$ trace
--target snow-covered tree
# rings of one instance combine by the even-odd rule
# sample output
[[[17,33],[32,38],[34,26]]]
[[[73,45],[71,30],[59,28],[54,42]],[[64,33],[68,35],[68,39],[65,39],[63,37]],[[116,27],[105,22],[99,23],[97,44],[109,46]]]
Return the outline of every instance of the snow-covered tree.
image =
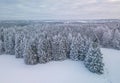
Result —
[[[112,32],[109,28],[108,30],[104,32],[102,39],[103,41],[102,42],[102,46],[105,47],[111,47],[112,36],[113,36]]]
[[[53,37],[52,46],[52,52],[53,60],[58,60],[58,56],[60,55],[59,48],[59,42],[60,40],[57,35]]]
[[[52,47],[52,52],[53,60],[57,61],[60,60],[65,60],[67,57],[67,55],[65,43],[65,39],[60,36],[60,34],[57,34],[59,35],[55,35],[53,38]]]
[[[0,27],[0,39],[3,43],[4,39],[3,36],[4,28],[2,27]]]
[[[91,44],[88,52],[86,57],[84,61],[85,67],[90,71],[94,73],[101,74],[103,74],[103,67],[104,65],[102,59],[103,58],[99,47],[97,43],[95,42]]]
[[[103,40],[103,33],[105,37],[104,31],[105,32],[106,32],[110,29],[108,27],[104,25],[99,25],[101,26],[97,26],[94,30],[95,35],[96,35],[99,40],[100,44],[102,44]]]
[[[69,32],[71,32],[70,28],[64,27],[63,26],[63,31],[59,33],[61,34],[59,34],[61,37],[61,43],[65,44],[64,45],[65,50],[66,54],[66,55],[69,59],[70,50],[70,46],[72,41],[72,34]]]
[[[70,47],[70,54],[69,58],[73,60],[77,60],[75,61],[79,60],[78,45],[78,42],[77,41],[73,39]]]
[[[39,37],[38,42],[38,51],[39,63],[44,63],[48,62],[52,60],[52,48],[51,39],[48,37],[44,35],[46,34],[43,34],[43,35]]]
[[[4,39],[3,36],[3,27],[1,27],[0,30],[0,53],[1,55],[4,51],[3,44]]]
[[[3,52],[3,43],[0,39],[0,56]]]
[[[78,34],[78,38],[81,40],[79,40],[80,44],[78,46],[80,47],[78,48],[79,58],[78,56],[79,60],[83,61],[85,59],[86,55],[87,51],[88,53],[89,44],[89,40],[87,38],[86,40],[80,36]]]
[[[23,54],[25,47],[25,43],[24,38],[25,40],[25,34],[23,30],[21,31],[17,31],[15,35],[15,54],[16,58],[23,58]]]
[[[59,42],[59,47],[60,55],[57,56],[59,56],[59,60],[63,60],[67,59],[67,55],[68,51],[69,51],[67,47],[68,47],[68,45],[65,37],[62,37]]]
[[[27,45],[25,45],[24,58],[24,62],[27,64],[34,65],[32,64],[37,64],[38,62],[38,58],[37,54],[38,56],[37,51],[37,45],[36,41],[37,43],[36,38],[32,37],[28,40],[30,41],[25,43],[27,43]]]
[[[120,33],[118,29],[115,29],[113,33],[112,46],[114,48],[120,50]]]
[[[79,33],[77,36],[77,37],[74,38],[71,45],[70,55],[70,59],[75,60],[79,60],[83,61],[85,57],[87,52],[88,52],[88,48],[89,44],[87,39],[86,41]]]
[[[14,55],[15,53],[15,48],[14,50],[15,44],[15,29],[13,28],[5,28],[4,31],[4,49],[6,54],[9,54]]]

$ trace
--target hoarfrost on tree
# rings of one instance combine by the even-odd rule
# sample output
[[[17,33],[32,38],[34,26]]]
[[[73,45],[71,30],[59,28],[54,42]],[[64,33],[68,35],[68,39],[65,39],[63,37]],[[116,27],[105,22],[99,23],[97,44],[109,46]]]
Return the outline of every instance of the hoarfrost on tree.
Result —
[[[15,29],[13,28],[7,28],[5,29],[4,30],[4,49],[6,54],[9,54],[14,55],[15,53]]]
[[[97,43],[95,42],[91,44],[88,52],[86,57],[84,61],[85,67],[90,71],[94,73],[101,74],[103,74],[103,69],[104,63],[103,65],[102,58],[103,58],[99,47]]]
[[[63,40],[60,34],[59,34],[53,37],[52,48],[52,52],[53,60],[57,61],[58,60],[65,60],[67,57],[66,49],[64,39]]]
[[[51,61],[53,57],[52,56],[52,48],[51,39],[44,34],[43,35],[42,34],[38,40],[38,51],[39,63],[45,63]]]
[[[19,31],[16,32],[15,37],[15,54],[16,58],[23,58],[23,55],[25,47],[25,36],[24,31],[19,30]]]
[[[30,41],[26,43],[28,43],[26,46],[25,51],[24,60],[26,64],[30,64],[31,65],[39,63],[38,62],[38,58],[37,54],[38,56],[37,51],[37,46],[36,39],[37,38],[33,37],[29,40]]]

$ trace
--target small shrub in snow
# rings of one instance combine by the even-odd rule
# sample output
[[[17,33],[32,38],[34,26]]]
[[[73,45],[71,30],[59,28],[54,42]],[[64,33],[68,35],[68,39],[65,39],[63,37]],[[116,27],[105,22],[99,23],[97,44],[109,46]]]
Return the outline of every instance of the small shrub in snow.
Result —
[[[104,65],[102,61],[102,55],[100,49],[97,44],[97,43],[94,42],[90,47],[86,57],[84,61],[85,67],[89,70],[94,73],[101,74],[103,74],[103,67]]]

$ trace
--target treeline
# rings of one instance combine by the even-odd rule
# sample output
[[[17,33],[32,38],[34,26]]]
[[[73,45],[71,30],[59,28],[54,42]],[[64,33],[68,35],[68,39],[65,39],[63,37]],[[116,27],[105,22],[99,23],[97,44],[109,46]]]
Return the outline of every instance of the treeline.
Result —
[[[106,26],[97,26],[95,25],[91,27],[91,25],[81,24],[56,24],[35,24],[31,25],[28,25],[20,27],[21,26],[16,26],[7,28],[1,27],[0,30],[0,54],[6,54],[15,55],[16,58],[23,58],[25,63],[33,65],[39,63],[45,63],[51,61],[59,61],[69,59],[77,61],[83,61],[85,65],[85,67],[89,69],[90,71],[95,73],[102,74],[103,72],[103,67],[104,65],[102,61],[102,55],[99,46],[99,44],[104,47],[112,47],[118,49],[120,48],[120,33],[118,28],[116,28],[112,29]]]

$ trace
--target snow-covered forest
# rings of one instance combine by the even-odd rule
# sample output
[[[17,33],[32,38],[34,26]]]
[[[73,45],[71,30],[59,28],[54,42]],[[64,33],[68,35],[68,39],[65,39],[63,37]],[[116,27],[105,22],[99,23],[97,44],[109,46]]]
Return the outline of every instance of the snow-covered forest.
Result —
[[[1,21],[0,24],[0,55],[5,54],[13,55],[17,58],[23,58],[25,63],[26,64],[30,65],[34,65],[39,63],[41,64],[46,63],[52,61],[62,61],[68,59],[70,59],[74,61],[82,61],[87,69],[93,73],[102,74],[104,73],[104,64],[102,60],[103,59],[100,47],[109,48],[120,50],[120,23],[119,21],[115,21],[95,22],[48,22],[34,21],[26,22],[11,21],[13,22],[5,21]]]

